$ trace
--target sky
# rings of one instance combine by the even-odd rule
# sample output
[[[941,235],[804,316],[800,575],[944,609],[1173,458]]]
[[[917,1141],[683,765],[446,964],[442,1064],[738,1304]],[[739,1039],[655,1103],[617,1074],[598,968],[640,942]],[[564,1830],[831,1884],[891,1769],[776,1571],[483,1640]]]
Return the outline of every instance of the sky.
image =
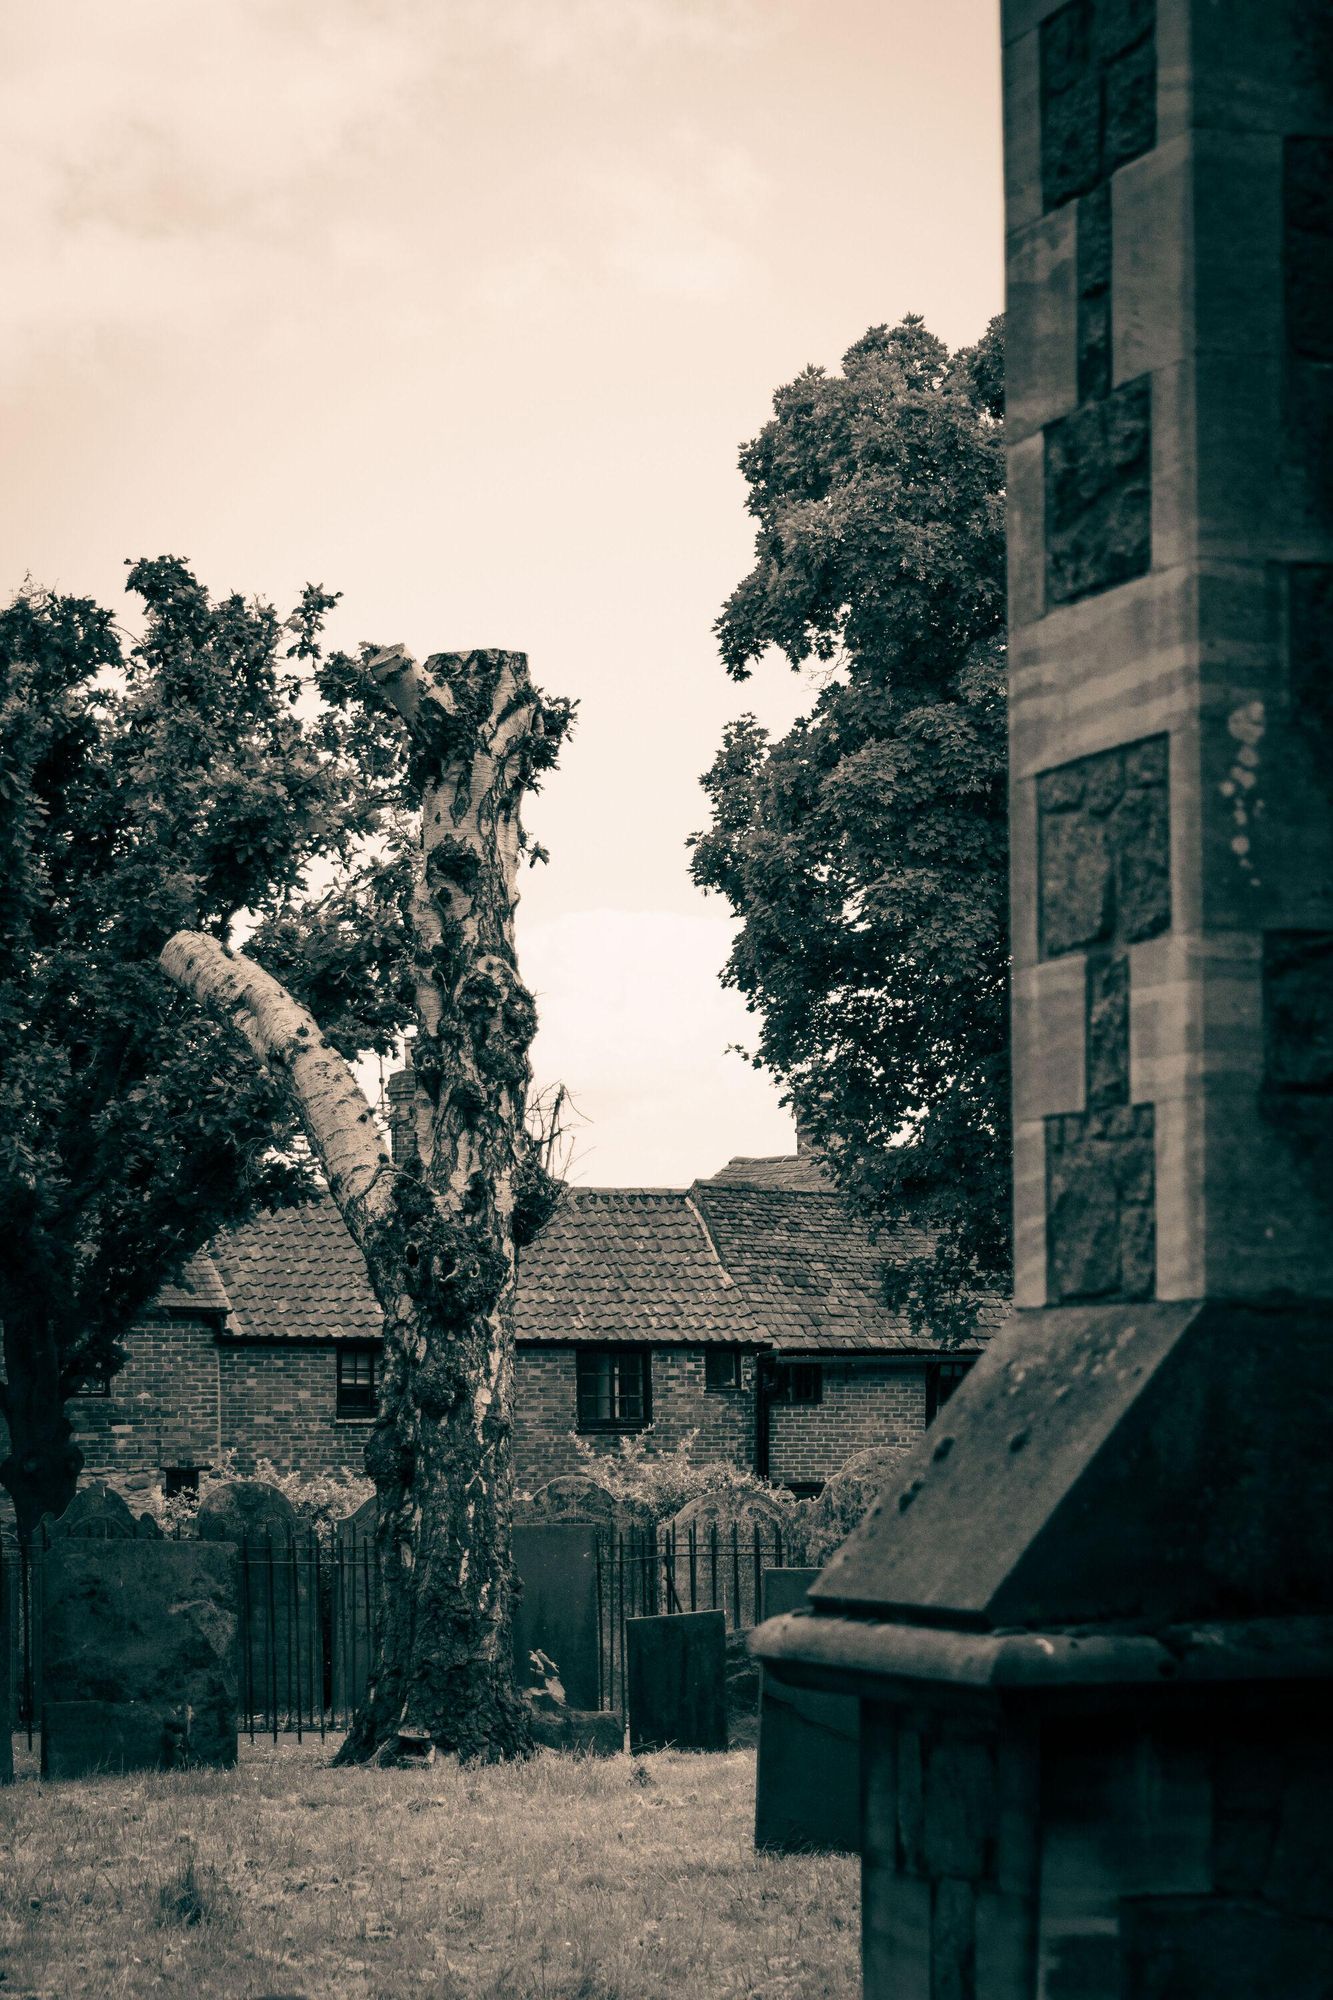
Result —
[[[753,560],[737,451],[766,421],[774,390],[812,362],[831,370],[864,329],[916,310],[950,346],[972,341],[1003,302],[997,0],[41,0],[0,17],[0,464],[0,592],[33,582],[123,606],[125,560],[168,552],[187,558],[208,587],[293,604],[307,579],[344,593],[331,631],[339,644],[403,642],[415,653],[494,645],[527,650],[538,684],[580,701],[577,733],[527,819],[552,861],[525,876],[518,928],[521,970],[538,997],[537,1084],[564,1082],[579,1113],[572,1177],[588,1185],[682,1185],[739,1155],[789,1152],[795,1141],[777,1086],[730,1050],[753,1042],[755,1022],[718,980],[734,928],[726,906],[690,884],[686,840],[707,818],[699,783],[731,718],[748,710],[781,731],[813,700],[813,686],[776,659],[738,687],[720,669],[712,621]]]

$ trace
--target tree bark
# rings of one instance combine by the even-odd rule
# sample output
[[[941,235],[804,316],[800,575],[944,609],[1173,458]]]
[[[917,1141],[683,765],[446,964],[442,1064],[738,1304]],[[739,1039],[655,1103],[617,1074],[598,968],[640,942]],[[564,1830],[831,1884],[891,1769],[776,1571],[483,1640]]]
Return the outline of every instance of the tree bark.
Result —
[[[15,1511],[19,1542],[28,1546],[43,1515],[60,1516],[73,1498],[84,1455],[74,1440],[62,1390],[59,1348],[55,1328],[19,1296],[6,1302],[3,1317],[5,1381],[0,1391],[0,1411],[9,1432],[9,1452],[0,1465],[0,1484],[9,1492]]]
[[[411,1148],[401,1165],[390,1161],[350,1073],[302,1008],[262,969],[198,934],[177,934],[163,951],[163,966],[176,981],[229,1020],[259,1056],[289,1077],[309,1135],[385,1314],[385,1346],[378,1415],[365,1458],[379,1495],[380,1597],[377,1663],[343,1758],[368,1758],[405,1728],[427,1731],[437,1746],[471,1758],[522,1755],[531,1741],[512,1669],[511,1443],[513,1386],[514,1192],[536,1011],[516,969],[513,931],[522,798],[551,764],[572,716],[568,703],[546,701],[531,684],[524,655],[492,651],[433,656],[420,667],[397,647],[370,660],[372,681],[406,726],[423,824],[414,898],[417,1033]]]

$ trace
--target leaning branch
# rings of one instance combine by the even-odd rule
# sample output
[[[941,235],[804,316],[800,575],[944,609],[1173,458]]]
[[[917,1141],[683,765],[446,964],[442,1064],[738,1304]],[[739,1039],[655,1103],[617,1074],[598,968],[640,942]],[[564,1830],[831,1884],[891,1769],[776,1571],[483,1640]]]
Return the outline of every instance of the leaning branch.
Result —
[[[313,1018],[276,979],[241,953],[229,953],[216,938],[182,930],[169,939],[159,958],[167,975],[213,1014],[230,1025],[263,1063],[289,1080],[307,1133],[327,1176],[334,1201],[356,1236],[360,1217],[374,1218],[388,1211],[392,1166],[364,1097],[344,1059],[326,1042]]]

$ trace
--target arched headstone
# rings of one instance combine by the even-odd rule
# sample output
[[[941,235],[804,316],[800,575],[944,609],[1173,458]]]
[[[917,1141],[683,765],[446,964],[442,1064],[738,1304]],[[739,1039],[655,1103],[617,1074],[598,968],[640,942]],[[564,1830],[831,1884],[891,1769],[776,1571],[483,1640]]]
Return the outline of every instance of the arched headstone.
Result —
[[[284,1541],[297,1533],[297,1516],[291,1503],[279,1489],[263,1481],[238,1480],[222,1483],[211,1488],[200,1504],[196,1517],[196,1532],[201,1540],[259,1543],[267,1536]]]
[[[94,1481],[78,1489],[62,1515],[46,1524],[50,1540],[71,1537],[131,1540],[136,1538],[137,1528],[134,1515],[122,1496],[103,1481]]]
[[[661,1529],[663,1581],[669,1578],[681,1611],[721,1609],[731,1629],[744,1630],[758,1622],[762,1571],[790,1559],[789,1541],[794,1519],[793,1507],[754,1488],[738,1487],[709,1490],[686,1503]]]
[[[553,1479],[515,1507],[515,1519],[525,1524],[589,1523],[613,1529],[619,1524],[620,1504],[610,1491],[591,1478],[581,1474],[568,1474]]]
[[[880,1494],[899,1480],[903,1466],[912,1455],[911,1446],[886,1446],[858,1452],[828,1481],[819,1497],[808,1503],[802,1523],[803,1558],[806,1563],[820,1567],[858,1525]]]

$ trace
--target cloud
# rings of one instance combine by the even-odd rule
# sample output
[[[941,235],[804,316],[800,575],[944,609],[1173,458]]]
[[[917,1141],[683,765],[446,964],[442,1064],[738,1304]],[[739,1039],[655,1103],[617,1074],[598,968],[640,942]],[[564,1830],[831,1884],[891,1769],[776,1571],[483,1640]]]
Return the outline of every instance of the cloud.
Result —
[[[91,350],[101,336],[138,330],[155,341],[234,320],[235,336],[313,296],[323,312],[363,313],[382,290],[436,289],[451,269],[455,286],[503,310],[541,285],[574,282],[568,249],[551,243],[549,265],[531,265],[532,229],[577,245],[595,221],[579,204],[600,199],[608,216],[580,261],[584,283],[601,271],[655,291],[713,292],[734,282],[737,254],[727,232],[754,176],[738,150],[677,143],[653,169],[623,158],[589,182],[581,166],[638,91],[654,113],[669,101],[657,66],[669,55],[696,62],[770,32],[780,13],[750,0],[285,0],[227,0],[223,6],[183,6],[179,0],[47,0],[46,6],[11,11],[0,100],[0,229],[6,244],[6,302],[0,317],[0,366],[11,372],[59,344]]]
[[[729,918],[651,910],[590,909],[520,930],[520,969],[537,998],[539,1029],[533,1053],[538,1086],[563,1082],[587,1123],[577,1131],[573,1178],[589,1185],[686,1185],[697,1176],[712,1173],[734,1154],[785,1153],[794,1149],[793,1129],[773,1084],[729,1049],[754,1037],[741,997],[717,984],[734,929]]]

